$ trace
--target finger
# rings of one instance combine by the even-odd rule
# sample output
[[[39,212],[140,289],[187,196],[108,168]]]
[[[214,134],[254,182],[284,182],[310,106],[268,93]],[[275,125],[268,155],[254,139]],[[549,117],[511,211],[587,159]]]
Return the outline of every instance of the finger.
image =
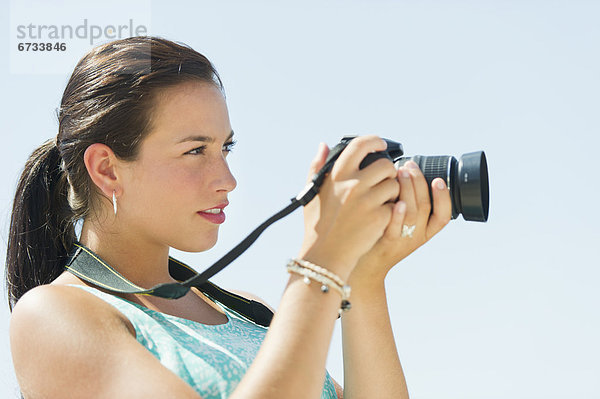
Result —
[[[403,201],[399,201],[395,204],[394,204],[392,217],[388,226],[384,234],[391,239],[397,239],[401,237],[402,231],[402,226],[403,226],[406,214],[407,205]]]
[[[317,153],[315,157],[311,162],[309,167],[309,171],[307,180],[307,184],[310,183],[313,178],[314,174],[315,174],[322,168],[329,153],[329,149],[326,144],[321,142],[319,145]]]
[[[399,191],[400,187],[398,181],[395,179],[387,179],[370,188],[367,194],[367,198],[377,205],[381,205],[390,202],[395,202],[399,195]]]
[[[443,179],[437,178],[432,181],[433,210],[428,222],[426,234],[428,239],[432,237],[436,234],[450,221],[452,212],[452,206],[450,197],[450,193]]]
[[[422,172],[417,164],[413,161],[410,161],[405,164],[409,169],[412,178],[419,221],[425,224],[429,218],[431,210],[431,199],[427,182]]]
[[[353,139],[342,152],[334,165],[332,172],[332,177],[337,178],[345,178],[355,173],[359,168],[359,166],[363,159],[371,152],[384,151],[387,147],[387,143],[382,139],[376,136],[370,135],[372,136],[364,136]]]
[[[398,179],[400,183],[400,194],[399,199],[406,203],[407,210],[406,211],[406,224],[412,225],[416,224],[417,220],[417,207],[414,187],[413,184],[410,172],[407,167],[404,166],[398,169]]]
[[[397,175],[397,171],[392,162],[388,159],[381,158],[374,162],[365,168],[361,170],[359,170],[357,175],[360,180],[364,182],[369,186],[374,186],[383,181],[387,179],[396,179]]]

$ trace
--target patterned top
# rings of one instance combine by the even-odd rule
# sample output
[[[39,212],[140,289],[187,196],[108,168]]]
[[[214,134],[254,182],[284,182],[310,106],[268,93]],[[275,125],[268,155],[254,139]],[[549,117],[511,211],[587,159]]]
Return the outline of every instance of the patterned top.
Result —
[[[137,341],[153,354],[162,364],[181,378],[197,391],[203,399],[223,399],[231,395],[256,356],[268,329],[250,321],[219,302],[215,302],[224,312],[228,319],[227,323],[216,325],[208,325],[152,310],[140,305],[116,296],[108,294],[91,287],[76,285],[72,285],[88,291],[112,305],[127,317],[135,329]],[[321,399],[337,399],[333,382],[327,372]]]

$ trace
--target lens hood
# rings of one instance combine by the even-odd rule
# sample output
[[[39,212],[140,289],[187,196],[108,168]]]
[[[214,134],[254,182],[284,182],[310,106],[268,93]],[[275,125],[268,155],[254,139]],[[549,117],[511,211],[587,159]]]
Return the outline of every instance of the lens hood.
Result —
[[[489,187],[487,161],[484,151],[478,151],[464,154],[460,158],[458,165],[458,181],[460,200],[463,218],[468,221],[473,221],[486,222],[488,218],[489,208]]]

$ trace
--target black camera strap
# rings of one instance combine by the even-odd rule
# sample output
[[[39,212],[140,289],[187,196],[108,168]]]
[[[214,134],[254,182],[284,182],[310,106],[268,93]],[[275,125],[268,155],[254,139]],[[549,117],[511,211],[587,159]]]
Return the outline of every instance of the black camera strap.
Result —
[[[65,267],[68,271],[84,280],[114,293],[135,293],[153,295],[152,289],[146,290],[134,284],[121,275],[98,255],[77,241],[74,245],[74,251]],[[268,326],[273,316],[272,311],[261,303],[227,291],[208,281],[198,284],[191,285],[212,299],[221,303],[259,325]],[[195,270],[184,263],[172,257],[169,257],[169,274],[178,281],[188,280],[197,274]],[[174,289],[178,287],[176,282]],[[188,287],[185,292],[189,291]]]
[[[231,306],[225,301],[233,301],[232,308],[243,313],[247,311],[250,319],[255,313],[264,315],[265,311],[256,305],[240,306],[247,299],[222,290],[207,280],[223,269],[238,257],[255,242],[258,237],[273,223],[288,215],[299,207],[307,204],[317,195],[326,175],[331,169],[335,161],[346,146],[347,142],[343,142],[332,148],[324,165],[313,177],[312,180],[300,194],[291,200],[290,204],[261,224],[236,246],[203,272],[197,273],[190,267],[172,258],[169,259],[169,271],[174,278],[181,281],[174,283],[163,283],[147,289],[138,286],[128,280],[91,250],[80,243],[76,243],[73,248],[65,267],[70,272],[84,280],[112,292],[126,294],[142,294],[171,299],[179,298],[185,295],[194,286],[210,296],[216,295],[218,300],[226,305]],[[246,308],[241,311],[239,306]],[[267,313],[272,314],[266,307]]]

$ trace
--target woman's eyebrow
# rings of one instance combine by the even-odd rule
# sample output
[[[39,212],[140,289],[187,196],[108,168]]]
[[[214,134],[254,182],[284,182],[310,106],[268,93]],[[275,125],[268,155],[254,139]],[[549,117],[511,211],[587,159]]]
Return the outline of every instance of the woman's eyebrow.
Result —
[[[214,137],[201,135],[190,135],[178,141],[177,143],[181,143],[191,141],[196,141],[203,142],[212,143],[215,141]],[[231,131],[228,137],[227,137],[226,141],[230,140],[233,137],[234,133],[232,129]]]

